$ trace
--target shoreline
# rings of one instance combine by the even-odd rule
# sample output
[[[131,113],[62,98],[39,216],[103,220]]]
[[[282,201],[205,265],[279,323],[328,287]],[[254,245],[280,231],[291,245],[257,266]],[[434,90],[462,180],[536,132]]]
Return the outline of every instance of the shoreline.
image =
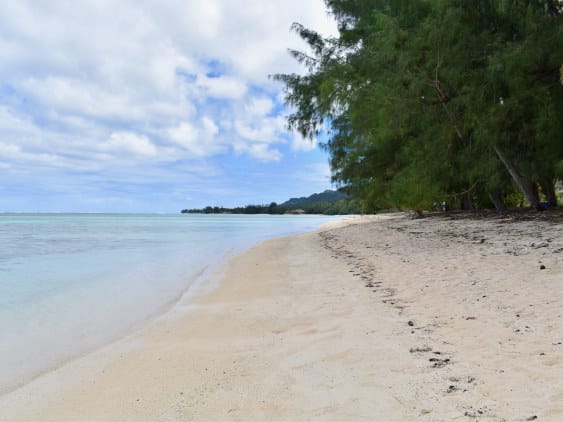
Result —
[[[187,420],[278,420],[325,419],[338,420],[440,420],[490,418],[497,420],[523,420],[535,416],[540,420],[563,419],[563,384],[557,375],[563,372],[563,321],[559,307],[563,301],[563,287],[558,279],[563,272],[563,226],[539,221],[508,222],[434,217],[420,220],[393,218],[385,221],[362,218],[312,232],[267,240],[230,259],[213,275],[215,287],[187,300],[180,300],[172,310],[142,330],[44,376],[12,394],[11,402],[0,396],[0,420]]]
[[[206,275],[210,270],[210,268],[217,268],[222,264],[219,262],[205,266],[194,274],[192,283],[188,285],[187,289],[159,307],[151,314],[127,328],[94,347],[62,360],[51,366],[45,368],[30,375],[24,382],[3,388],[0,388],[0,403],[3,397],[18,391],[27,385],[42,377],[58,370],[64,366],[93,354],[127,338],[144,329],[155,321],[171,312],[178,303],[186,297],[196,293],[196,290],[201,288],[200,283],[206,279]]]
[[[3,308],[1,329],[6,343],[1,348],[3,378],[0,382],[0,396],[20,388],[38,377],[139,330],[167,312],[182,298],[200,290],[198,285],[211,278],[214,271],[230,258],[266,238],[274,237],[286,231],[290,233],[316,226],[316,219],[284,220],[289,223],[260,223],[253,231],[245,221],[254,221],[251,215],[241,220],[242,225],[233,223],[233,237],[219,240],[213,247],[211,242],[198,243],[194,251],[189,239],[183,243],[176,238],[151,239],[158,242],[155,255],[150,252],[151,237],[155,231],[145,230],[142,235],[149,240],[148,247],[142,245],[131,252],[116,250],[122,255],[117,260],[107,254],[110,247],[96,253],[90,253],[89,258],[99,265],[89,268],[90,262],[81,254],[83,267],[55,256],[55,270],[51,269],[48,255],[38,262],[29,260],[19,264],[19,268],[29,268],[27,278],[34,280],[34,265],[45,267],[63,281],[44,296],[37,295],[38,306],[25,303],[25,280],[17,284],[21,271],[8,280],[7,296],[2,297],[10,305],[10,287],[15,293],[14,303],[23,305]],[[176,224],[180,234],[187,224],[169,221],[186,219],[176,216],[166,216],[164,221],[160,216],[143,216],[142,224],[148,222],[158,227]],[[212,230],[222,224],[220,219],[201,219]],[[52,221],[43,214],[37,214],[43,227],[50,225]],[[90,224],[91,220],[84,221],[81,215],[79,219],[69,220],[71,228],[74,224]],[[114,220],[100,217],[95,226],[106,226]],[[119,225],[126,239],[130,232],[122,227],[132,223],[127,220]],[[69,280],[81,280],[85,280],[74,287]],[[134,226],[141,224],[134,215]],[[39,273],[35,278],[39,280],[44,276]],[[22,285],[22,295],[16,287]],[[190,230],[194,223],[190,223],[186,226]],[[65,289],[65,282],[72,287]],[[198,236],[197,226],[194,237]],[[123,265],[115,265],[122,260]]]
[[[191,301],[207,294],[218,288],[221,282],[219,274],[222,268],[239,255],[269,240],[280,238],[279,235],[270,235],[262,239],[258,238],[252,241],[247,240],[240,244],[234,245],[221,253],[221,257],[213,260],[193,275],[185,290],[181,292],[175,297],[163,304],[150,315],[124,330],[93,347],[59,361],[54,365],[45,368],[32,374],[21,383],[8,386],[0,390],[0,421],[6,420],[2,410],[6,410],[6,415],[12,406],[23,407],[21,397],[26,395],[26,389],[33,389],[35,384],[44,384],[44,379],[65,370],[65,367],[73,367],[84,360],[95,359],[97,355],[114,354],[112,350],[131,346],[127,344],[162,319],[170,318],[174,319],[189,313],[192,306]],[[323,223],[315,229],[303,233],[311,233],[316,232],[325,227],[336,227],[347,224],[353,220],[367,217],[358,215],[350,215],[336,220]],[[281,238],[298,235],[301,233],[281,234]],[[42,388],[41,395],[50,393],[48,388]],[[70,213],[53,213],[66,215]],[[36,213],[24,213],[36,215]],[[37,215],[44,215],[44,212]]]

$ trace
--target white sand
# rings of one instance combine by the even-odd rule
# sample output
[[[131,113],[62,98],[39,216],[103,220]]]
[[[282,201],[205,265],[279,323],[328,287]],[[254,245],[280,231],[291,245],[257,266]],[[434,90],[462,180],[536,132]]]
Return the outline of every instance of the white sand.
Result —
[[[533,221],[421,219],[355,219],[350,226],[268,241],[231,260],[218,274],[219,288],[178,304],[172,312],[127,338],[66,365],[5,396],[0,397],[0,420],[74,421],[79,420],[125,421],[240,420],[315,420],[439,421],[464,420],[524,421],[535,416],[540,421],[563,421],[563,224]]]

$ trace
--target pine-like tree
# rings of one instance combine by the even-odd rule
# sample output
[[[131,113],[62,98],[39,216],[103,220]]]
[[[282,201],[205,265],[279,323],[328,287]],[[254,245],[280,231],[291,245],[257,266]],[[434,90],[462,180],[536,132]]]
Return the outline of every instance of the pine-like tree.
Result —
[[[419,212],[445,200],[462,208],[472,208],[476,202],[481,206],[491,202],[501,211],[504,207],[503,198],[518,187],[533,207],[539,207],[538,183],[551,204],[555,204],[554,182],[561,174],[563,154],[562,130],[563,90],[559,81],[559,68],[563,61],[562,2],[531,0],[326,0],[327,6],[338,23],[339,37],[326,39],[297,23],[294,28],[310,47],[310,54],[292,50],[292,55],[308,69],[307,75],[277,75],[273,78],[285,83],[286,101],[295,111],[288,117],[288,126],[311,138],[326,130],[329,136],[325,148],[329,152],[334,181],[359,198],[365,210],[394,206],[413,208]]]

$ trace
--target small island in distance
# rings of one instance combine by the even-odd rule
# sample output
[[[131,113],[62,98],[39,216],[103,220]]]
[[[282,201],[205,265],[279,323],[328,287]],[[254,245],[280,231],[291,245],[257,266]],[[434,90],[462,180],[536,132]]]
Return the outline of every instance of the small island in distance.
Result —
[[[330,190],[325,190],[324,192],[313,194],[307,197],[292,198],[280,204],[273,202],[267,205],[247,205],[242,207],[228,208],[220,206],[209,206],[199,209],[183,209],[180,213],[187,214],[283,214],[313,214],[336,215],[358,214],[361,213],[361,207],[358,201],[352,198],[348,195],[342,192]]]

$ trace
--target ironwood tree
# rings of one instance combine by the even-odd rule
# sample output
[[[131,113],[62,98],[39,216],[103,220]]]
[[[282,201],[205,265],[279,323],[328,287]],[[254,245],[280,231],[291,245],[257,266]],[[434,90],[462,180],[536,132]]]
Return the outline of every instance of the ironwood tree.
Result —
[[[532,207],[540,208],[540,191],[551,206],[558,204],[553,183],[563,175],[563,90],[560,71],[563,61],[563,1],[549,0],[326,0],[327,8],[338,24],[338,37],[327,38],[297,23],[292,28],[308,43],[309,51],[289,51],[307,69],[305,74],[278,74],[273,78],[284,83],[286,101],[292,111],[288,118],[288,127],[312,138],[326,132],[324,147],[329,153],[333,181],[360,200],[365,211],[391,207],[406,207],[421,211],[443,201],[465,209],[493,205],[502,212],[507,197],[519,191]]]

